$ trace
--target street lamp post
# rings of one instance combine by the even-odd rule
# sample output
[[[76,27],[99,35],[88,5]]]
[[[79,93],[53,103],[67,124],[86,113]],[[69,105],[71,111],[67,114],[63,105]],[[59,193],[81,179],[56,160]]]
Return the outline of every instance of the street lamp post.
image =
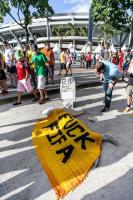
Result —
[[[92,4],[93,0],[91,0],[90,6],[89,9],[89,13],[88,26],[88,46],[90,49],[90,53],[92,50],[92,42],[93,28],[93,24],[92,11]]]

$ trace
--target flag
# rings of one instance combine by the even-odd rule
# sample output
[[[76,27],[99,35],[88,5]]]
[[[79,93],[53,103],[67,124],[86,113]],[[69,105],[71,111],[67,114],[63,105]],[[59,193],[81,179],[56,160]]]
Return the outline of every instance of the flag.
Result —
[[[37,154],[44,170],[48,177],[52,187],[55,191],[58,200],[66,196],[68,192],[76,188],[84,180],[95,161],[100,155],[101,151],[100,147],[103,137],[98,133],[92,132],[82,121],[78,119],[73,117],[73,116],[62,109],[54,109],[46,119],[36,122],[34,129],[32,133],[33,143],[36,149]]]

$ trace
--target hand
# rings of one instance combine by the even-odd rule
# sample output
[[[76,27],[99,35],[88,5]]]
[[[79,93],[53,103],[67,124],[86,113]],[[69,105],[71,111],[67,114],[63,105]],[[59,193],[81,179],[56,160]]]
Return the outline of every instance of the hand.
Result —
[[[108,86],[110,90],[112,90],[114,86],[113,83],[109,83]]]

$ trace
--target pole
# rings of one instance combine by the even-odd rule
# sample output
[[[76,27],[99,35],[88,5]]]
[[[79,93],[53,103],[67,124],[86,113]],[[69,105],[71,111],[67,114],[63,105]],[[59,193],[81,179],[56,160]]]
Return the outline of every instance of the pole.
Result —
[[[88,26],[88,47],[90,48],[90,52],[92,52],[92,42],[93,28],[93,24],[92,11],[92,4],[93,0],[91,2],[91,4],[89,8],[89,13]]]

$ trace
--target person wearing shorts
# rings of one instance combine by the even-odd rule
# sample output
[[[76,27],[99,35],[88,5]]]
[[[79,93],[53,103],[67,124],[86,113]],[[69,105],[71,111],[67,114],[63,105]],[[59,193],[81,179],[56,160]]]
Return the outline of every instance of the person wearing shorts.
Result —
[[[60,71],[59,76],[61,76],[62,71],[65,70],[66,72],[66,63],[65,65],[66,61],[65,58],[65,53],[63,49],[61,49],[61,52],[59,57],[60,63]]]
[[[16,68],[17,70],[18,83],[17,86],[18,96],[17,103],[16,101],[13,105],[15,106],[21,104],[21,101],[22,93],[26,91],[29,93],[31,93],[32,92],[35,97],[33,100],[33,102],[37,101],[39,99],[34,89],[32,88],[30,80],[30,77],[28,65],[26,61],[22,56],[22,54],[20,50],[18,50],[16,58],[17,58]]]
[[[54,84],[54,70],[55,62],[54,53],[50,46],[50,43],[49,42],[45,42],[45,49],[44,47],[41,51],[45,56],[47,59],[47,61],[49,65],[49,67],[46,66],[46,71],[45,69],[46,73],[46,84],[48,84],[48,74],[50,76],[52,84]]]
[[[47,59],[45,55],[39,51],[38,52],[38,48],[36,44],[34,44],[33,43],[32,48],[35,54],[34,55],[32,59],[32,61],[35,65],[35,69],[37,77],[38,84],[37,87],[39,91],[40,95],[40,99],[39,104],[43,104],[45,100],[48,100],[49,99],[47,95],[47,92],[45,87],[46,81],[46,65],[48,69],[49,65]]]
[[[71,72],[70,76],[72,76],[72,68],[71,67],[73,59],[69,49],[67,49],[65,57],[66,63],[66,76],[67,76],[70,69],[70,74]]]
[[[0,84],[1,90],[2,88],[1,94],[4,95],[8,94],[7,84],[7,80],[5,72],[3,68],[2,56],[0,53]]]
[[[128,112],[131,110],[132,99],[133,89],[133,58],[130,63],[128,71],[129,77],[127,87],[127,105],[123,112],[127,113]]]

